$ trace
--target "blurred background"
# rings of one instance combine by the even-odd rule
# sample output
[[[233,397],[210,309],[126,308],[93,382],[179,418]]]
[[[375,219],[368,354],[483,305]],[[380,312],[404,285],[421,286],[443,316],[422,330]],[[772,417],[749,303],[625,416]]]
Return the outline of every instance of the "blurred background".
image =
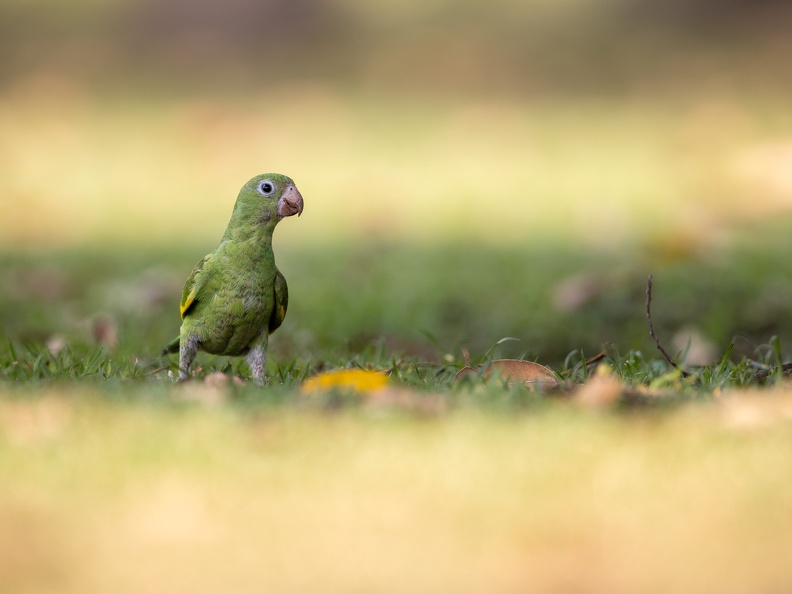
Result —
[[[457,0],[230,0],[222,3],[197,0],[74,0],[68,3],[0,0],[0,248],[4,264],[3,327],[12,340],[40,342],[69,333],[90,341],[97,316],[110,320],[120,343],[153,350],[179,328],[174,306],[191,265],[217,244],[240,186],[255,174],[273,170],[293,177],[306,200],[304,217],[283,221],[275,235],[276,254],[293,292],[289,319],[280,343],[283,354],[310,358],[317,348],[359,348],[376,340],[421,356],[460,348],[484,349],[506,335],[521,338],[511,354],[561,359],[573,348],[596,350],[611,340],[625,349],[646,347],[643,295],[646,273],[659,274],[658,324],[670,333],[701,337],[711,357],[737,334],[748,336],[748,347],[788,330],[792,312],[792,281],[786,261],[792,204],[792,35],[792,6],[779,0]]]

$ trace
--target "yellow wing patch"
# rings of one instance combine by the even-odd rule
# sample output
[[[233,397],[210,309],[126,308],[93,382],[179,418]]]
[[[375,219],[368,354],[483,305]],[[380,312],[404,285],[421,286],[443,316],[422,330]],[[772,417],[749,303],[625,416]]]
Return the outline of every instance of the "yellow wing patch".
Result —
[[[179,305],[180,315],[182,319],[183,319],[187,310],[188,310],[193,303],[195,299],[195,289],[192,289],[184,301]]]

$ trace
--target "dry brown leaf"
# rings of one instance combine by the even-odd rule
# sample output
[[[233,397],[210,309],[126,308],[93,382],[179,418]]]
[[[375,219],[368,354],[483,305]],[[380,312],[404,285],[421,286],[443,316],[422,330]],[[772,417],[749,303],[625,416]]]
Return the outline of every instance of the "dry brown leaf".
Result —
[[[534,362],[509,359],[491,361],[482,373],[482,377],[487,378],[494,373],[511,385],[522,383],[526,385],[540,385],[546,389],[558,386],[558,380],[554,372],[549,368]],[[456,374],[454,381],[459,381],[462,377],[479,374],[480,368],[465,367]]]

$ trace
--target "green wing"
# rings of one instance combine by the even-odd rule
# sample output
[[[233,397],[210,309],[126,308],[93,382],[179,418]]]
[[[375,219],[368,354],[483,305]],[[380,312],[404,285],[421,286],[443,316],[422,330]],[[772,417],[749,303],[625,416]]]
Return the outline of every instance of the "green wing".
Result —
[[[197,296],[201,289],[203,284],[204,275],[200,275],[210,255],[208,255],[196,264],[186,282],[183,290],[179,308],[182,320],[189,313],[196,303]]]
[[[274,281],[274,307],[269,322],[269,333],[273,332],[280,327],[285,317],[288,305],[288,287],[284,276],[276,268],[276,273]]]

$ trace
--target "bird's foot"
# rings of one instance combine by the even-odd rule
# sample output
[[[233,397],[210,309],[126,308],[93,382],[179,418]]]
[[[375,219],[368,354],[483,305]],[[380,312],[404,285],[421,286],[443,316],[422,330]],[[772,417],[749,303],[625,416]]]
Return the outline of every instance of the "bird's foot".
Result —
[[[187,373],[180,370],[177,377],[176,375],[174,378],[174,374],[170,371],[168,373],[169,377],[172,378],[175,383],[183,383],[193,378]]]

